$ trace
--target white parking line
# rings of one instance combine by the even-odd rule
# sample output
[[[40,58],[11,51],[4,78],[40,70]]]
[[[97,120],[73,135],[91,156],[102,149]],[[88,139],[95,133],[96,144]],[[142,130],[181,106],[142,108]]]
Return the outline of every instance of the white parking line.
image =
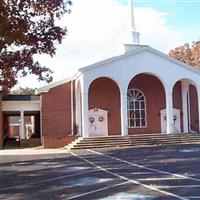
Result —
[[[186,179],[178,177],[160,177],[162,178],[158,177],[154,177],[156,178],[137,178],[138,181],[155,181],[170,180],[186,180]]]
[[[200,182],[200,179],[193,178],[185,175],[181,175],[176,173],[171,173],[166,171],[154,169],[155,168],[146,167],[142,165],[141,165],[131,162],[115,157],[104,154],[93,150],[88,149],[87,151],[91,152],[95,154],[96,154],[109,158],[125,163],[135,167],[137,167],[142,169],[146,169],[150,171],[157,172],[162,173],[160,174],[165,174],[180,178],[185,179],[187,179],[195,181]]]
[[[157,188],[167,189],[178,188],[200,188],[200,185],[172,185],[174,186],[166,185],[164,186],[160,185],[156,185]]]
[[[94,172],[101,171],[98,169],[94,169],[96,170],[92,170],[87,172],[82,173],[84,172],[80,172],[75,174],[66,175],[53,178],[51,178],[39,181],[32,182],[28,183],[20,184],[20,183],[17,185],[12,186],[5,188],[0,188],[0,191],[8,190],[10,189],[14,189],[18,188],[18,189],[23,187],[26,186],[30,185],[34,185],[42,183],[54,181],[59,180],[66,178],[72,177],[75,176],[82,175]],[[81,171],[83,170],[79,170],[77,171]]]
[[[93,193],[102,191],[113,188],[124,185],[131,183],[130,181],[126,181],[126,182],[121,183],[110,186],[104,187],[99,189],[93,190],[89,192],[83,193],[79,195],[73,196],[66,199],[69,200],[85,196],[90,194],[94,194]]]
[[[90,161],[85,158],[82,157],[78,155],[73,152],[69,152],[76,157],[77,157],[89,164],[96,167],[96,168],[105,172],[119,178],[123,180],[128,181],[132,183],[143,187],[151,190],[154,191],[161,193],[168,196],[174,197],[181,200],[189,200],[189,199],[172,193],[165,191],[149,185],[147,185],[138,181],[134,180],[118,174],[110,171],[110,170],[107,169],[98,165],[93,162]],[[90,194],[95,193],[95,190],[94,190],[90,192]],[[93,152],[96,154],[99,152],[96,153],[95,151],[94,151],[90,151]],[[102,156],[105,154],[101,154]]]

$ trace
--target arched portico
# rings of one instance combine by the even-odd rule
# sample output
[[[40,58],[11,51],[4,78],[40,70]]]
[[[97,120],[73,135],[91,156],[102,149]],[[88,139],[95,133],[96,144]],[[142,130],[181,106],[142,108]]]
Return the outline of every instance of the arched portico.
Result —
[[[133,77],[129,83],[127,91],[128,95],[128,103],[127,101],[128,109],[127,111],[128,115],[128,133],[131,134],[141,134],[156,133],[160,133],[161,131],[161,125],[160,112],[161,110],[166,108],[165,93],[165,89],[161,81],[156,76],[151,74],[142,73]],[[133,100],[129,100],[129,94],[131,90],[135,90],[139,95],[138,91],[139,91],[145,96],[143,97],[141,102],[140,99],[136,101],[136,97],[133,97]]]
[[[101,77],[96,79],[90,84],[88,91],[88,110],[95,109],[103,110],[107,112],[108,131],[108,135],[120,135],[121,131],[121,124],[120,103],[120,90],[116,82],[110,78],[105,77]],[[95,124],[95,120],[99,121],[97,123],[99,123],[100,117],[99,119],[93,118],[91,122],[89,117],[89,128],[90,126],[90,122],[92,126],[96,126],[95,129],[98,129],[98,126],[101,125],[100,126],[104,124],[104,117],[101,123],[99,125]],[[91,132],[90,129],[89,132]]]
[[[189,120],[188,118],[189,126],[189,132],[199,132],[199,112],[198,97],[199,99],[198,95],[197,90],[195,85],[191,84],[189,86],[188,99],[189,103],[188,101],[189,112],[188,114],[189,118],[188,116]]]
[[[199,130],[199,111],[198,98],[199,100],[198,93],[198,85],[192,80],[188,78],[182,78],[175,83],[173,87],[173,97],[174,107],[175,107],[181,110],[181,132],[187,133],[192,132],[198,132]]]

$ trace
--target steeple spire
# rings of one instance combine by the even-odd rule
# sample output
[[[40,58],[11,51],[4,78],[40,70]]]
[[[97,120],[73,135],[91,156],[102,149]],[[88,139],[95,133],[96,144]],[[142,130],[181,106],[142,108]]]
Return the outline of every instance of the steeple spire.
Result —
[[[140,43],[140,33],[136,31],[135,21],[134,14],[134,9],[133,0],[128,0],[129,2],[130,11],[131,25],[131,43],[134,44],[139,45]]]

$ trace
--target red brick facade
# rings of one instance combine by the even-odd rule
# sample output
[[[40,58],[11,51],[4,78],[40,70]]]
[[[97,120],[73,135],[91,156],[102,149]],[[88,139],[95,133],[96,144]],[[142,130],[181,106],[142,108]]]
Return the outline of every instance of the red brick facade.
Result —
[[[91,85],[89,89],[89,109],[95,108],[95,107],[100,109],[107,110],[108,112],[108,131],[109,135],[120,135],[121,133],[121,129],[120,104],[120,92],[118,87],[116,83],[110,79],[106,78],[99,78],[94,81]]]
[[[68,144],[75,140],[78,137],[76,136],[70,135],[72,136],[43,136],[43,147],[46,148],[56,148],[63,147]]]
[[[71,82],[52,88],[46,93],[41,93],[41,111],[42,133],[42,140],[44,148],[53,148],[62,147],[76,139],[77,137],[72,135],[72,126],[71,91]],[[129,89],[139,89],[144,93],[146,100],[146,105],[147,113],[146,111],[147,127],[145,128],[129,128],[129,134],[140,134],[161,133],[160,109],[161,110],[166,108],[165,95],[165,91],[163,85],[156,77],[145,74],[140,74],[131,81],[129,85]],[[108,110],[108,131],[109,135],[121,135],[120,96],[120,92],[116,83],[110,79],[106,78],[99,78],[92,83],[89,89],[89,97],[88,101],[89,105],[89,109],[96,107],[101,109]],[[190,86],[189,90],[190,108],[189,112],[190,118],[190,125],[193,131],[199,131],[198,120],[198,109],[197,92],[194,86]],[[181,131],[183,131],[182,97],[181,90],[181,83],[179,80],[174,87],[173,92],[173,107],[181,110]],[[2,139],[3,137],[2,125],[3,127],[2,104],[1,95],[0,97],[0,149],[3,145]],[[75,107],[73,109],[75,112]]]
[[[66,141],[67,136],[70,135],[72,130],[71,125],[71,82],[69,82],[51,89],[46,93],[41,94],[41,105],[42,129],[43,143],[45,147],[46,148],[62,146],[66,145],[64,141]]]
[[[198,104],[198,100],[197,100],[198,98],[196,88],[192,85],[191,84],[189,88],[189,92],[190,96],[189,94],[190,111],[190,122],[189,126],[190,126],[192,131],[194,131],[198,132],[199,130],[199,119]]]
[[[166,107],[165,98],[165,92],[164,88],[162,84],[156,77],[149,75],[144,74],[140,74],[133,79],[132,80],[129,85],[129,89],[138,89],[142,91],[145,96],[146,100],[146,106],[147,110],[146,111],[147,128],[129,128],[129,134],[142,134],[159,133],[161,132],[160,111]]]
[[[0,149],[4,148],[3,147],[3,120],[2,105],[2,95],[0,92]]]
[[[146,99],[146,110],[147,128],[129,128],[129,134],[140,134],[161,133],[161,125],[160,112],[162,109],[166,109],[165,92],[164,88],[161,82],[155,77],[150,75],[145,74],[141,74],[132,79],[129,85],[129,89],[133,88],[141,90],[144,94]],[[108,119],[108,131],[109,135],[118,135],[121,133],[120,126],[120,93],[118,87],[115,82],[107,78],[99,78],[94,81],[91,85],[89,91],[89,109],[96,107],[102,109],[109,110]],[[194,131],[198,131],[198,105],[196,89],[192,86],[190,86],[190,105],[191,111],[190,111],[192,127],[193,127]],[[180,110],[180,118],[181,130],[183,133],[183,119],[182,100],[181,83],[179,80],[175,85],[173,89],[173,107]]]
[[[183,133],[183,117],[182,102],[182,94],[181,83],[179,80],[175,85],[173,89],[173,108],[179,109],[180,111],[180,118],[181,130]]]

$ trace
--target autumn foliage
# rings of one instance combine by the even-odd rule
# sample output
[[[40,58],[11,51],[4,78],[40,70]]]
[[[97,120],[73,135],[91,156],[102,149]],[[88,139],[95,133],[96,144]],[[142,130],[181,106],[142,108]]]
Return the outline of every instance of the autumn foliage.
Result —
[[[67,31],[67,29],[56,25],[55,20],[63,16],[63,14],[70,12],[69,6],[71,5],[71,1],[63,0],[0,0],[0,85],[4,85],[10,88],[16,84],[19,77],[25,76],[28,74],[33,74],[37,76],[39,80],[50,82],[52,81],[52,73],[50,69],[44,66],[41,66],[39,62],[35,61],[33,57],[39,54],[47,54],[53,56],[56,50],[55,44],[61,42]]]
[[[169,53],[169,55],[185,63],[200,69],[200,41],[195,41],[197,42],[193,42],[192,45],[188,44],[188,43],[183,45],[183,46],[178,47],[173,50],[172,49]]]

